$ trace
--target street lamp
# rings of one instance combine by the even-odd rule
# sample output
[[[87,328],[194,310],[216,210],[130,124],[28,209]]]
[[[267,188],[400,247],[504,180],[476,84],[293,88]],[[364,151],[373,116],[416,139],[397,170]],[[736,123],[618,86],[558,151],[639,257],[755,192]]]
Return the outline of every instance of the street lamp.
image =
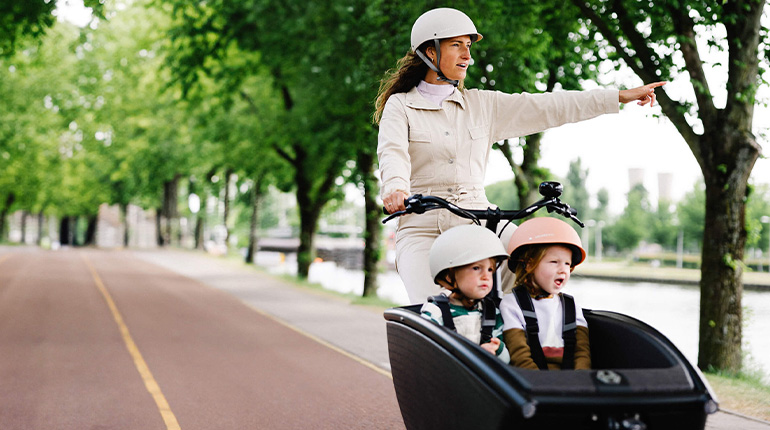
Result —
[[[768,224],[769,228],[770,226],[770,216],[762,216],[760,220],[762,224]],[[770,236],[769,234],[768,243],[768,257],[770,260]],[[768,272],[770,272],[770,263],[768,263]]]

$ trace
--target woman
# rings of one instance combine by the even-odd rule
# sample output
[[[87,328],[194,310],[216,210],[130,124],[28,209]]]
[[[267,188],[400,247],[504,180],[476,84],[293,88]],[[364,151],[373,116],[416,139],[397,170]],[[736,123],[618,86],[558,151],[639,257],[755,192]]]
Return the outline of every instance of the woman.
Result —
[[[619,112],[619,104],[637,100],[640,105],[653,104],[655,99],[654,88],[666,84],[659,82],[628,90],[565,91],[542,94],[507,94],[495,91],[464,89],[462,84],[471,60],[471,45],[483,39],[469,17],[460,11],[448,7],[427,11],[414,22],[411,35],[411,51],[383,78],[375,105],[374,121],[379,125],[378,153],[382,184],[381,196],[388,212],[404,210],[404,200],[410,195],[418,193],[439,196],[465,208],[484,209],[490,206],[485,194],[483,185],[487,161],[494,142],[541,132],[549,128],[592,118],[602,114]],[[412,302],[423,302],[427,296],[438,294],[439,290],[432,281],[428,267],[428,253],[434,239],[442,232],[454,226],[471,222],[444,211],[432,211],[425,214],[401,216],[396,237],[396,266]]]

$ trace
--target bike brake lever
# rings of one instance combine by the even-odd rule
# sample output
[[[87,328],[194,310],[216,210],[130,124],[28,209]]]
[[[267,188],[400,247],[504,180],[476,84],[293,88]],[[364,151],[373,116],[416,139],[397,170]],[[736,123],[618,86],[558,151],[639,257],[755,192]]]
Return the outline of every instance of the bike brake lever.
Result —
[[[383,225],[384,224],[391,220],[407,213],[409,212],[405,211],[398,211],[391,214],[383,220],[382,221]],[[388,213],[384,208],[383,210],[387,215]]]
[[[386,208],[383,207],[383,213],[390,216],[385,218],[382,222],[384,224],[393,219],[402,215],[413,213],[420,214],[424,213],[426,209],[422,202],[422,194],[415,194],[404,201],[406,209],[402,211],[397,211],[392,213],[388,212]]]
[[[555,212],[565,217],[570,219],[576,223],[583,229],[585,225],[577,216],[577,210],[564,203],[560,201],[557,201],[556,204],[547,206],[548,213]]]

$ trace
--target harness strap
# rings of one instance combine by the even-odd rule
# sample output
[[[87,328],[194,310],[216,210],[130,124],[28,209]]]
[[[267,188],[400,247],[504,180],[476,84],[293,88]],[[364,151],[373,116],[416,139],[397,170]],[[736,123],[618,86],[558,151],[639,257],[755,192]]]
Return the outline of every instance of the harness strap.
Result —
[[[431,296],[428,297],[428,302],[436,304],[442,312],[443,325],[450,330],[457,331],[453,322],[453,318],[449,306],[449,298],[441,293],[437,295]]]
[[[481,334],[480,345],[491,341],[492,335],[496,321],[496,307],[494,301],[491,297],[487,296],[482,300],[482,317]]]
[[[547,364],[539,339],[539,327],[532,300],[525,286],[520,285],[512,290],[525,318],[527,343],[530,349],[531,357],[540,370],[548,370]]]
[[[576,345],[576,331],[577,327],[576,320],[576,308],[574,298],[567,294],[561,293],[560,297],[562,304],[564,325],[563,326],[562,336],[564,344],[563,356],[561,368],[563,369],[574,369],[574,360]]]
[[[492,299],[487,297],[482,300],[482,311],[481,336],[479,344],[487,343],[491,340],[493,331],[496,323],[496,308]],[[442,294],[428,297],[428,301],[438,306],[441,311],[443,322],[445,327],[451,330],[456,331],[449,304],[449,298]]]
[[[521,285],[513,289],[515,296],[524,316],[526,325],[527,341],[530,348],[531,354],[533,360],[540,370],[548,370],[547,364],[545,358],[539,339],[539,327],[537,321],[537,317],[531,297],[524,286]],[[574,369],[574,360],[576,345],[576,333],[577,329],[576,316],[576,309],[574,299],[571,295],[561,293],[559,296],[561,301],[563,313],[563,320],[562,337],[564,344],[563,354],[561,370]]]

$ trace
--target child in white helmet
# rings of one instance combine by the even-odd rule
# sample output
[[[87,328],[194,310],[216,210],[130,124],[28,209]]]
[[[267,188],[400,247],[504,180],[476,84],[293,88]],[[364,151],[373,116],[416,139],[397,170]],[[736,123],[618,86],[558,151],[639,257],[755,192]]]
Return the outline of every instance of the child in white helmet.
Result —
[[[510,254],[509,267],[515,274],[514,292],[503,297],[500,306],[504,321],[503,338],[510,355],[510,364],[519,367],[544,370],[567,369],[591,369],[591,359],[587,323],[580,307],[576,305],[572,297],[562,292],[568,281],[572,270],[586,258],[577,232],[565,222],[554,218],[541,217],[529,220],[521,224],[512,234],[507,248]]]
[[[462,225],[450,229],[440,235],[431,246],[429,258],[431,274],[435,283],[444,288],[440,295],[430,297],[421,309],[422,316],[438,324],[455,330],[461,335],[478,344],[484,349],[507,363],[509,359],[509,355],[502,341],[503,323],[500,312],[495,303],[489,295],[493,288],[497,268],[508,256],[502,243],[495,233],[479,225]]]

